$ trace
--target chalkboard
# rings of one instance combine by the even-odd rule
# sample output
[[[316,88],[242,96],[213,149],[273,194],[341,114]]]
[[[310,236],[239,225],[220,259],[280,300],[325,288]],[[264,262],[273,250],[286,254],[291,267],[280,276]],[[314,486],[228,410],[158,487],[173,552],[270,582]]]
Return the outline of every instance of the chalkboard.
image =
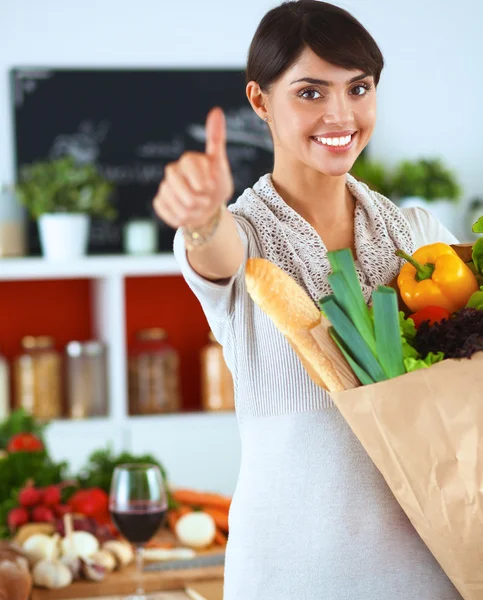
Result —
[[[227,118],[227,148],[235,184],[234,200],[263,174],[272,170],[273,162],[272,142],[266,124],[254,113],[246,99],[244,73],[240,70],[230,70],[64,69],[36,68],[13,68],[10,74],[16,170],[33,161],[70,155],[80,162],[93,162],[102,174],[116,186],[112,201],[120,213],[115,221],[96,220],[92,222],[89,245],[89,254],[122,252],[122,226],[132,218],[153,216],[152,201],[167,164],[178,158],[185,150],[203,150],[205,141],[204,123],[209,109],[216,105],[224,108]],[[159,251],[171,251],[174,232],[159,220]],[[29,228],[29,246],[31,255],[40,251],[36,224],[32,222]]]

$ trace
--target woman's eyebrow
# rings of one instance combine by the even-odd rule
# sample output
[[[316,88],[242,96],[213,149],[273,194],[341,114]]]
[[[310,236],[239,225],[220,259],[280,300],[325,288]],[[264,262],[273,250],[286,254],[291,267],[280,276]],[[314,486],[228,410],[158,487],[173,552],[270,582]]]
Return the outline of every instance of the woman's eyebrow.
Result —
[[[326,87],[330,87],[334,85],[333,83],[326,80],[317,79],[309,77],[303,77],[303,78],[293,81],[290,85],[297,83],[304,82],[311,84],[324,86]],[[346,82],[348,84],[358,81],[365,78],[370,75],[367,73],[360,73]]]

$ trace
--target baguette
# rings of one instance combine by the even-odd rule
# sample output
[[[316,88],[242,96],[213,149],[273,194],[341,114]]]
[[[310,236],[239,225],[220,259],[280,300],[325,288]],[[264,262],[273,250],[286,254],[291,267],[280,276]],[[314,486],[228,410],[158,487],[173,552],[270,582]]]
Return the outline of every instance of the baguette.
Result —
[[[28,566],[28,560],[20,556],[14,550],[12,556],[7,553],[7,550],[3,550],[0,559],[0,600],[28,600],[31,591],[32,581]]]
[[[311,331],[321,323],[321,313],[312,300],[298,284],[280,268],[266,259],[252,258],[247,261],[245,273],[247,290],[254,301],[272,320],[278,329],[283,333],[294,350],[297,354],[312,380],[318,385],[331,392],[345,390],[344,384],[324,349],[319,346]],[[330,347],[336,346],[329,337],[328,343]]]

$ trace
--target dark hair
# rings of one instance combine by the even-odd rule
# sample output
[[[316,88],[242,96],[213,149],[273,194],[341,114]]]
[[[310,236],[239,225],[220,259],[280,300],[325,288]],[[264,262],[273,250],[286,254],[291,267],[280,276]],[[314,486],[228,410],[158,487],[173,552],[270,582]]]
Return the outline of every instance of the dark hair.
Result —
[[[251,43],[249,50],[246,71],[246,81],[256,81],[265,92],[297,59],[306,46],[320,57],[332,65],[352,70],[358,69],[373,76],[377,86],[384,63],[382,54],[376,42],[366,29],[348,12],[329,3],[316,0],[300,0],[286,2],[271,10],[262,18]]]

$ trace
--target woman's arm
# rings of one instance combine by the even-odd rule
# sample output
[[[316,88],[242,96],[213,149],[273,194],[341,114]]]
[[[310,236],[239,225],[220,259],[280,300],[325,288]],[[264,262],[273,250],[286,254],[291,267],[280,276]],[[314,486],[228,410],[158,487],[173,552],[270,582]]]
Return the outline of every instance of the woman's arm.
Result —
[[[158,215],[169,225],[174,228],[182,228],[189,262],[194,270],[203,277],[213,281],[229,278],[237,272],[244,258],[244,247],[233,216],[224,208],[232,195],[234,187],[226,150],[226,129],[224,115],[220,108],[211,110],[206,123],[206,153],[187,152],[183,154],[179,160],[168,165],[165,170],[165,176],[153,201],[153,205]]]
[[[233,216],[229,211],[222,210],[220,221],[213,236],[210,241],[197,248],[187,251],[188,260],[193,269],[200,275],[206,279],[213,281],[231,278],[237,272],[244,259],[245,249],[237,229],[236,222]]]

